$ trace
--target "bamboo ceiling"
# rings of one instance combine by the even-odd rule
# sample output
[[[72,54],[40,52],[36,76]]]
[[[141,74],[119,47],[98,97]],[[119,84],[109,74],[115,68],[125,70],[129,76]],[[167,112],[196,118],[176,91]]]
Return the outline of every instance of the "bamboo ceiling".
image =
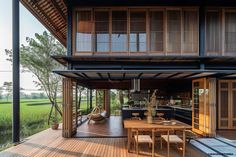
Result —
[[[66,46],[66,41],[67,29],[66,25],[67,15],[67,8],[64,0],[21,0],[22,4],[42,23],[64,46]]]

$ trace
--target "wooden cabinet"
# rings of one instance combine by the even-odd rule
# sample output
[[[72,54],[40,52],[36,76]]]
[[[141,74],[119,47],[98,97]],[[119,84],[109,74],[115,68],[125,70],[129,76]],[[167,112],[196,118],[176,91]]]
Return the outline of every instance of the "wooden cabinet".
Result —
[[[219,98],[218,103],[219,101],[218,110],[218,125],[219,129],[236,129],[236,81],[234,80],[220,80],[219,83],[219,88],[218,92]]]

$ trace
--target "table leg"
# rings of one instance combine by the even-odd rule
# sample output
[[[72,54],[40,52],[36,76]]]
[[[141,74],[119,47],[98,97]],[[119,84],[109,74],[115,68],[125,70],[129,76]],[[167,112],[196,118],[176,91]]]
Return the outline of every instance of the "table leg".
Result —
[[[186,141],[185,128],[183,131],[183,157],[185,157],[185,153]]]
[[[128,151],[129,153],[130,151],[130,145],[131,139],[130,138],[131,134],[130,136],[131,132],[131,129],[128,129],[128,145],[127,143],[128,149],[127,147]]]
[[[167,155],[169,157],[170,155],[170,149],[169,136],[169,129],[168,131],[168,135],[167,148],[167,152],[168,150]]]

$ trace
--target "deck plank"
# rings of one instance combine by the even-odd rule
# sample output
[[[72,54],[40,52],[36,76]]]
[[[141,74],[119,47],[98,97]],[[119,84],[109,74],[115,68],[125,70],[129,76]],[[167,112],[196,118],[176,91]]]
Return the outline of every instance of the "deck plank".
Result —
[[[0,157],[46,157],[44,156],[51,157],[94,157],[134,157],[137,155],[134,153],[127,153],[127,138],[74,138],[66,139],[62,137],[62,130],[55,130],[48,129],[44,131],[36,134],[28,138],[25,142],[18,145],[10,148],[0,153]],[[202,157],[205,156],[191,146],[187,145],[186,157]],[[181,156],[181,152],[177,150],[176,146],[171,146],[171,156]],[[141,152],[145,152],[145,154],[139,157],[146,156],[151,153],[151,150],[146,146],[144,145],[139,148],[141,148]],[[156,156],[158,151],[159,156],[166,156],[166,149],[160,150],[159,146],[155,147],[156,151]]]

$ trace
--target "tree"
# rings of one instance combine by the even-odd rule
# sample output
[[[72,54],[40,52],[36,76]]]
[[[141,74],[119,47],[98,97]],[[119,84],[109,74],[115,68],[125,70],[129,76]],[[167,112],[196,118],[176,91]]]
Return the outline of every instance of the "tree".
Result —
[[[29,44],[27,45],[22,45],[20,51],[20,63],[23,68],[23,73],[24,71],[28,71],[32,72],[37,78],[39,80],[34,83],[39,87],[44,90],[52,106],[51,105],[50,115],[49,113],[48,123],[50,120],[53,109],[58,112],[62,115],[61,111],[57,103],[57,96],[59,89],[60,91],[61,83],[61,78],[59,75],[52,73],[52,70],[55,69],[59,68],[61,65],[53,60],[50,55],[64,55],[66,51],[66,50],[63,45],[62,45],[50,34],[45,31],[44,31],[42,35],[41,35],[37,33],[35,35],[35,39],[27,37],[25,41]],[[9,58],[8,60],[12,61],[12,50],[5,50],[6,54],[10,57]]]
[[[0,87],[0,101],[3,97],[3,87]]]
[[[8,101],[10,96],[12,93],[12,82],[4,82],[3,85],[3,89],[5,90],[6,94],[7,101]]]
[[[123,90],[118,90],[119,96],[120,105],[123,105],[124,103],[124,97]]]

